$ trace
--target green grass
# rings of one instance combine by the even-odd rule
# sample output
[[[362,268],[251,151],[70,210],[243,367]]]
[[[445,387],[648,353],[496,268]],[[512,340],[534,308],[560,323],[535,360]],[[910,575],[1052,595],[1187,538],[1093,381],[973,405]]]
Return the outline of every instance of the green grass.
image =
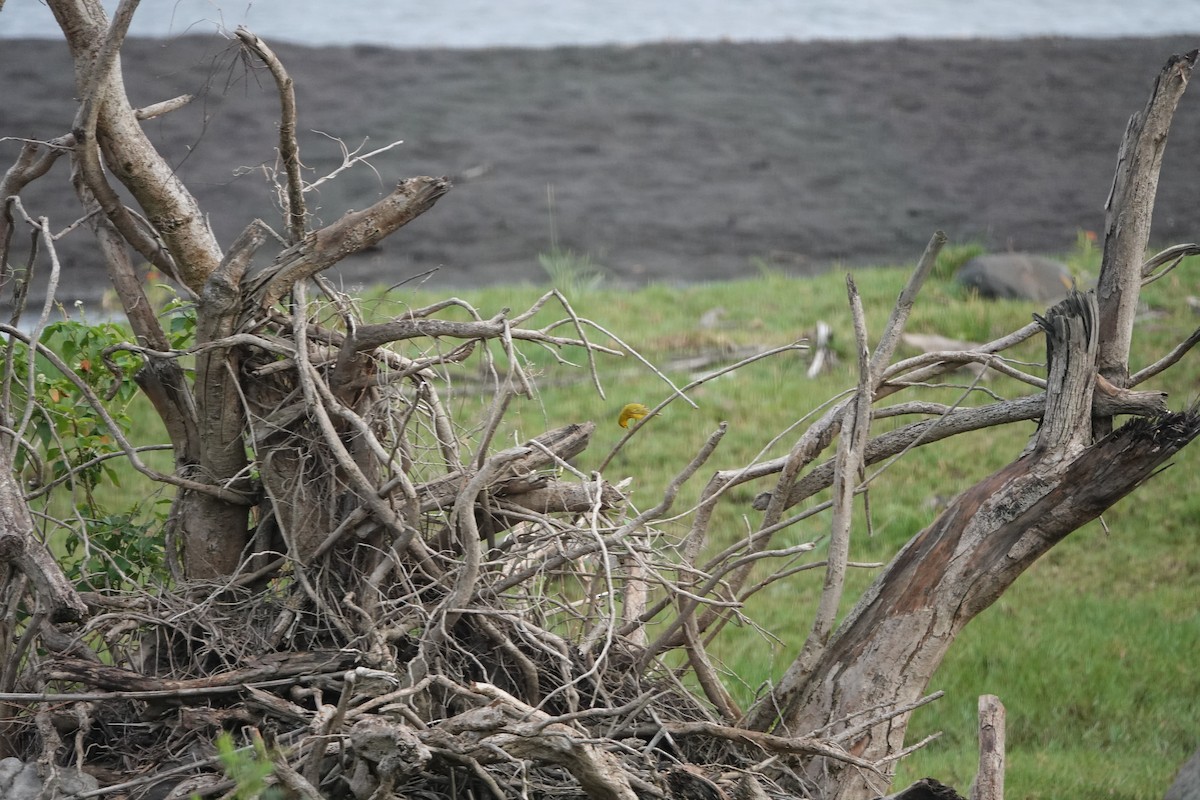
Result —
[[[901,763],[898,785],[928,774],[966,791],[976,762],[975,709],[979,693],[997,693],[1008,708],[1009,798],[1114,797],[1158,800],[1176,768],[1199,743],[1200,679],[1194,660],[1200,651],[1200,547],[1200,447],[1192,446],[1167,470],[1106,514],[1109,534],[1094,523],[1070,536],[964,631],[929,687],[947,690],[946,698],[914,714],[909,742],[941,729],[944,737]],[[842,274],[800,280],[766,270],[756,279],[686,287],[654,285],[634,291],[588,283],[571,301],[577,313],[615,331],[659,365],[675,356],[741,345],[779,346],[802,337],[821,319],[833,325],[841,363],[831,374],[808,381],[804,354],[791,353],[702,386],[691,393],[698,410],[676,401],[625,448],[606,473],[611,481],[633,476],[633,501],[647,508],[721,420],[731,429],[715,456],[676,502],[676,510],[688,509],[711,471],[744,465],[766,448],[771,437],[853,383],[852,342]],[[872,537],[859,506],[852,559],[884,562],[954,494],[1015,457],[1034,430],[1031,423],[967,436],[916,450],[880,478],[870,493]],[[597,420],[597,433],[576,466],[593,469],[624,432],[614,424],[620,408],[630,401],[654,405],[670,391],[633,358],[600,360],[606,399],[592,389],[581,351],[565,353],[580,369],[563,368],[538,348],[524,348],[530,370],[539,377],[535,400],[514,400],[497,448],[570,422]],[[730,690],[745,704],[762,682],[778,675],[802,644],[822,579],[817,569],[764,590],[746,612],[776,638],[772,641],[749,627],[728,627],[712,651],[731,673]],[[951,252],[919,299],[907,329],[982,342],[1023,326],[1040,307],[1030,303],[981,301],[947,281],[953,266],[977,250],[967,245]],[[1195,289],[1185,280],[1199,265],[1185,265],[1143,293],[1148,307],[1163,314],[1138,325],[1134,339],[1133,369],[1156,360],[1196,325],[1181,298]],[[874,342],[909,270],[856,270]],[[748,504],[769,482],[735,489],[714,520],[711,548],[736,540],[760,516]],[[506,306],[519,312],[546,290],[529,284],[461,292],[487,318]],[[385,316],[442,299],[446,294],[403,290],[363,298],[371,315]],[[1194,354],[1149,387],[1169,391],[1174,410],[1196,400]],[[828,518],[818,516],[780,535],[792,544],[821,536]],[[958,402],[961,389],[939,388],[895,398]],[[469,417],[478,414],[490,398],[459,394],[451,404]],[[875,573],[857,570],[850,575],[846,608]],[[989,387],[1007,398],[1028,393],[1027,387],[997,379]],[[1043,358],[1040,338],[1009,354],[1033,362]],[[1075,272],[1095,271],[1095,252],[1076,253]],[[719,326],[700,328],[699,318],[717,308],[724,310]],[[535,327],[563,316],[549,307],[530,323]],[[800,428],[766,453],[780,456],[794,441]],[[680,386],[691,376],[671,372]],[[560,279],[581,278],[569,268]],[[876,430],[903,423],[884,420]],[[965,402],[988,402],[979,394]]]

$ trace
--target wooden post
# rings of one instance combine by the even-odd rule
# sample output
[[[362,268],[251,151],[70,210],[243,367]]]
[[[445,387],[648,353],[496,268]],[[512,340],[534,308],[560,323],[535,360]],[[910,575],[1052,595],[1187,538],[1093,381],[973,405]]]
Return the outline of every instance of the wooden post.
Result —
[[[970,800],[1003,800],[1005,761],[1005,709],[998,697],[991,695],[980,695],[978,702],[979,726],[979,763],[978,772],[970,793]]]

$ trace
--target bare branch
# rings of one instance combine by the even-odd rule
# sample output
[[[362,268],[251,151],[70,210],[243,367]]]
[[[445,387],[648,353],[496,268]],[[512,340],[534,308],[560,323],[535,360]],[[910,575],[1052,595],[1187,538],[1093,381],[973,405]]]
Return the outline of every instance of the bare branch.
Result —
[[[300,171],[301,166],[296,135],[297,112],[294,85],[292,79],[275,53],[261,38],[244,27],[239,26],[234,33],[246,49],[254,53],[267,67],[275,81],[281,104],[279,139],[279,151],[287,177],[287,205],[286,212],[291,243],[299,242],[306,234],[306,212],[303,183]]]
[[[1004,794],[1005,760],[1005,708],[997,696],[984,694],[978,698],[979,730],[979,768],[970,793],[970,800],[1003,800]]]
[[[135,117],[140,121],[152,119],[171,113],[189,104],[195,98],[189,94],[184,94],[168,100],[162,101],[134,110]]]
[[[746,717],[745,726],[757,730],[766,730],[776,718],[775,702],[803,691],[804,683],[812,674],[813,667],[822,655],[832,632],[842,597],[845,581],[856,478],[864,463],[864,453],[869,434],[873,383],[877,378],[876,365],[885,363],[872,358],[868,348],[865,317],[856,286],[848,274],[846,281],[854,328],[859,368],[859,383],[854,402],[846,412],[835,458],[833,509],[828,560],[822,591],[809,633],[799,654],[785,672],[772,696],[772,702],[758,703]],[[906,313],[893,314],[897,326],[901,325]],[[897,329],[892,345],[900,338]],[[773,501],[772,506],[779,507],[780,503]],[[785,495],[790,485],[782,488]]]
[[[872,378],[870,389],[872,394],[891,358],[902,336],[904,327],[926,278],[932,271],[940,252],[947,240],[946,234],[939,230],[934,233],[914,270],[899,297],[873,355],[870,367]]]
[[[185,285],[198,293],[204,281],[220,261],[220,249],[196,201],[179,180],[173,167],[158,153],[146,137],[126,96],[115,49],[110,59],[98,59],[106,41],[116,45],[122,37],[119,26],[109,36],[102,7],[87,0],[64,0],[50,4],[74,57],[83,113],[75,125],[86,130],[83,137],[76,130],[77,152],[85,161],[89,176],[88,183],[118,229],[142,254],[169,274],[178,274]],[[96,143],[103,150],[107,166],[136,198],[171,256],[167,259],[158,244],[126,214],[110,188],[107,192],[97,162],[90,154]],[[119,11],[118,21],[127,20],[127,13]],[[132,13],[133,3],[121,5]]]
[[[377,243],[433,206],[452,186],[446,178],[419,177],[401,181],[389,195],[367,209],[348,213],[335,223],[306,235],[303,239],[282,252],[271,264],[250,274],[246,281],[246,293],[257,307],[264,308],[274,304],[298,282],[319,273],[350,255],[361,251]]]
[[[1129,382],[1130,387],[1136,386],[1157,375],[1174,365],[1200,341],[1200,329],[1197,329],[1158,361],[1142,369],[1130,377]]]
[[[1142,263],[1149,241],[1151,222],[1162,159],[1172,119],[1200,51],[1193,51],[1183,56],[1173,56],[1159,73],[1146,108],[1131,118],[1121,145],[1116,172],[1106,206],[1106,226],[1104,250],[1098,285],[1100,350],[1097,363],[1101,374],[1116,386],[1128,386],[1128,357],[1143,271]],[[1100,427],[1111,428],[1110,419]]]

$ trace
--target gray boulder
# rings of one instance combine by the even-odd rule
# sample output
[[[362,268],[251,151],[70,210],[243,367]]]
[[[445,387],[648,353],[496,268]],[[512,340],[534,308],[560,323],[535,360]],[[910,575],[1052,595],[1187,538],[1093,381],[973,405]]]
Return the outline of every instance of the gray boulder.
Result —
[[[1192,756],[1180,769],[1174,781],[1166,793],[1164,800],[1200,800],[1200,749]]]
[[[7,800],[43,800],[70,795],[99,788],[98,783],[94,777],[70,768],[59,767],[48,783],[39,775],[36,763],[25,763],[16,758],[10,757],[0,760],[0,798]]]
[[[955,279],[964,286],[976,289],[982,297],[1000,299],[1024,299],[1050,304],[1065,298],[1073,283],[1073,279],[1065,264],[1054,259],[1024,253],[983,254],[971,259],[958,270]]]

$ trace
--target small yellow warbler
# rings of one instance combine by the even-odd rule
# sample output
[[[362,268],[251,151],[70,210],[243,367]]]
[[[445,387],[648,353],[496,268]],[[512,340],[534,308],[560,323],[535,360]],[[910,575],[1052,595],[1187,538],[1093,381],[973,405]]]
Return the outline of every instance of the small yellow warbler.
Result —
[[[630,422],[640,420],[649,415],[649,410],[645,405],[638,403],[629,403],[622,408],[618,419],[618,424],[623,428],[627,428]]]

